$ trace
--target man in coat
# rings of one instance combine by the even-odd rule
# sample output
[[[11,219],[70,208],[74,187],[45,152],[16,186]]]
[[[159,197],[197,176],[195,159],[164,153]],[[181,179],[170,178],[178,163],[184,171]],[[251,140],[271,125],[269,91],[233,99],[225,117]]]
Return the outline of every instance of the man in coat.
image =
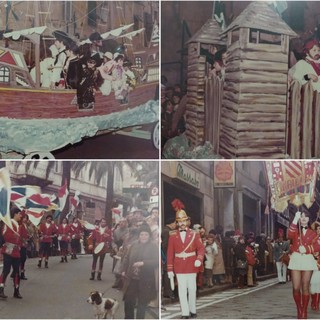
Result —
[[[188,222],[189,218],[184,210],[181,209],[176,211],[176,220],[178,229],[170,232],[168,244],[167,259],[167,264],[168,276],[172,283],[174,277],[174,273],[176,274],[178,285],[179,300],[180,302],[182,313],[182,319],[196,318],[196,292],[197,288],[196,277],[203,262],[205,249],[203,243],[201,242],[200,235],[188,227]]]

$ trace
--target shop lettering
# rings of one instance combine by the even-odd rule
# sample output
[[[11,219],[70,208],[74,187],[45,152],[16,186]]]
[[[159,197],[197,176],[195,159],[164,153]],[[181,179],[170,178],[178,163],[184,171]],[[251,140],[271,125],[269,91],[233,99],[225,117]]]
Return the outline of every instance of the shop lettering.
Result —
[[[177,177],[189,184],[199,188],[200,184],[200,182],[198,178],[197,177],[196,172],[191,170],[187,170],[179,163],[177,166]]]

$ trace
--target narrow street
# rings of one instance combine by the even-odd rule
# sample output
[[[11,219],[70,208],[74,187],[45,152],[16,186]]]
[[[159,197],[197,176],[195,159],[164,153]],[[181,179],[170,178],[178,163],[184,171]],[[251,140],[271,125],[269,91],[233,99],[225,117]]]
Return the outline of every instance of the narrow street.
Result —
[[[5,292],[8,297],[6,300],[0,299],[0,310],[1,318],[14,319],[94,319],[93,306],[86,302],[89,294],[92,290],[97,290],[101,292],[105,292],[104,297],[108,297],[119,300],[120,305],[115,317],[118,319],[124,319],[124,308],[122,298],[122,292],[112,288],[114,281],[114,276],[111,272],[112,266],[112,260],[110,256],[106,255],[102,277],[102,281],[89,281],[90,276],[92,257],[91,255],[79,255],[77,260],[68,260],[68,263],[60,263],[60,257],[50,257],[48,269],[37,267],[37,259],[28,259],[26,266],[26,276],[29,280],[21,280],[21,285],[20,292],[24,299],[17,299],[13,298],[13,288],[12,281],[9,277],[6,283]],[[150,308],[147,313],[146,318],[158,318],[158,308]]]
[[[278,280],[275,278],[261,281],[257,287],[241,289],[234,288],[199,297],[197,300],[197,318],[200,319],[296,319],[296,308],[292,296],[292,283],[288,282],[283,285],[278,285]],[[161,319],[179,319],[181,315],[179,303],[165,305],[166,311],[161,312]],[[308,319],[320,319],[320,311],[312,311],[309,302],[308,315]]]

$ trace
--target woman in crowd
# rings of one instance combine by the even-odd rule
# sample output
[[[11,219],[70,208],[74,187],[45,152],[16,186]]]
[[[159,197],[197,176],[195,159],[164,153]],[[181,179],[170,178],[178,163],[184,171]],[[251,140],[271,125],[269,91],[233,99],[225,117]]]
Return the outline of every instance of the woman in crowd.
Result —
[[[156,298],[157,294],[155,284],[155,279],[154,272],[159,263],[158,254],[158,247],[152,240],[150,227],[144,222],[139,229],[139,236],[138,241],[133,243],[130,247],[127,253],[123,259],[122,268],[122,275],[125,279],[123,291],[124,306],[125,312],[125,319],[144,319],[146,308],[152,299]],[[134,308],[137,303],[137,307],[136,318],[134,314]]]
[[[320,251],[320,246],[317,241],[313,242],[317,236],[316,232],[310,228],[310,213],[305,209],[301,212],[297,211],[288,231],[288,238],[292,240],[291,250],[292,252],[288,268],[291,270],[291,274],[293,289],[293,297],[297,307],[297,315],[298,319],[307,319],[307,310],[310,297],[310,282],[313,271],[318,269],[316,261],[313,256],[312,252]]]
[[[245,281],[245,278],[247,274],[247,266],[246,249],[246,245],[244,236],[240,235],[238,242],[235,246],[234,248],[234,252],[236,264],[237,288],[242,289],[244,288]]]

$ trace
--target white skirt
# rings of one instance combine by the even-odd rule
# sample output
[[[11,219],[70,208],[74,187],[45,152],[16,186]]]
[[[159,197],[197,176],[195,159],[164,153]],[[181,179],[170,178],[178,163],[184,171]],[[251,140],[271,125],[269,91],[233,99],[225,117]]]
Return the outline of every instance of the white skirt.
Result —
[[[318,269],[317,271],[313,271],[313,272],[310,283],[310,292],[311,294],[320,293],[320,272]]]
[[[290,261],[288,267],[288,269],[292,270],[311,271],[318,270],[317,263],[312,254],[302,254],[297,252],[293,252],[290,257]]]

